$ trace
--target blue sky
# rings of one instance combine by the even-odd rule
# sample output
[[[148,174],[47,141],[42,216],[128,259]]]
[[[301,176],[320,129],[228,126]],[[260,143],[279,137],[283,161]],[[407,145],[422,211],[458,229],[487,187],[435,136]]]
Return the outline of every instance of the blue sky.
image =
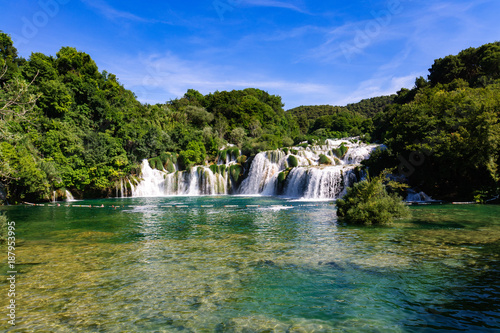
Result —
[[[2,0],[0,9],[0,29],[12,36],[20,55],[28,58],[33,51],[54,56],[62,46],[71,46],[91,55],[101,69],[116,74],[122,84],[135,93],[142,102],[161,103],[183,95],[190,87],[206,94],[210,92],[255,87],[283,97],[286,110],[297,106],[322,104],[343,105],[366,98],[394,93],[402,87],[412,88],[416,77],[425,76],[434,59],[457,53],[462,49],[500,40],[500,25],[498,21],[500,0],[463,1],[459,0],[366,0],[362,1],[276,0],[123,1],[101,0]]]

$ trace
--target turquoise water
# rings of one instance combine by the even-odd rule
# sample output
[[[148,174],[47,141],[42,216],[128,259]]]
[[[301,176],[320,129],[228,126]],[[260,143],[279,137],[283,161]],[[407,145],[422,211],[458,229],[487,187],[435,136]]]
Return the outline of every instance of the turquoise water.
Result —
[[[500,327],[500,206],[456,206],[450,205],[412,207],[413,218],[396,222],[395,226],[374,228],[344,226],[336,221],[334,205],[327,202],[288,201],[269,197],[220,197],[136,198],[82,201],[69,204],[103,206],[98,208],[54,206],[34,207],[3,207],[10,219],[17,222],[17,326],[11,327],[3,319],[0,327],[16,332],[356,332],[498,331]],[[8,299],[0,298],[1,309],[5,309]],[[7,291],[7,282],[2,278],[1,289]],[[8,272],[4,262],[0,271]]]

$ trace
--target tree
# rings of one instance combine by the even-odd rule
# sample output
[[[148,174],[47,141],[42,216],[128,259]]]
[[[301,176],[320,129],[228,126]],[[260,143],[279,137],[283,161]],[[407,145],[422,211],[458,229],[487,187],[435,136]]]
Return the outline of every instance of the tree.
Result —
[[[391,224],[395,218],[404,218],[410,216],[410,212],[408,207],[404,205],[402,199],[395,194],[388,194],[384,184],[384,180],[381,176],[370,180],[363,180],[357,183],[352,187],[348,188],[346,194],[343,199],[338,199],[336,203],[337,207],[337,216],[346,223],[350,224],[373,225],[384,225]]]
[[[246,135],[245,130],[241,127],[237,127],[233,129],[230,134],[230,141],[236,145],[240,147]]]

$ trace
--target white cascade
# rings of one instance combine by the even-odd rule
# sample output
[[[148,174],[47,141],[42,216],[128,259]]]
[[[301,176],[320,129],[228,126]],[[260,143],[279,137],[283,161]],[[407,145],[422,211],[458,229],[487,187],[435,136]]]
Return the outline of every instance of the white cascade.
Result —
[[[334,199],[343,195],[346,188],[356,180],[354,169],[358,166],[360,162],[368,158],[372,151],[379,145],[366,145],[350,138],[339,140],[326,140],[324,145],[318,146],[294,147],[288,150],[286,154],[283,150],[259,153],[252,163],[248,176],[243,182],[240,188],[240,194],[276,195],[281,194],[286,197],[314,199]],[[285,171],[289,173],[280,192],[278,176]],[[348,149],[344,156],[337,157],[334,150],[343,145]],[[295,157],[298,166],[287,171],[289,156]],[[325,155],[330,161],[332,165],[320,165],[321,155]]]
[[[343,195],[346,188],[356,181],[356,168],[361,162],[369,157],[372,152],[379,145],[368,145],[351,138],[337,140],[326,140],[324,144],[319,146],[296,147],[262,152],[256,155],[252,161],[246,177],[237,189],[229,175],[230,167],[236,163],[236,157],[228,153],[224,161],[220,161],[212,168],[205,166],[196,166],[186,171],[176,171],[171,173],[150,168],[148,160],[143,161],[141,167],[141,180],[135,187],[129,181],[132,197],[141,197],[185,195],[193,196],[236,193],[248,195],[280,195],[293,198],[322,199],[335,199]],[[340,146],[344,147],[343,156],[336,156],[340,151]],[[320,161],[326,156],[330,161]],[[120,189],[123,195],[124,191],[122,183]]]
[[[257,154],[252,162],[248,176],[242,183],[240,189],[240,194],[261,194],[262,191],[269,195],[275,194],[272,190],[274,182],[275,182],[279,171],[284,169],[284,161],[285,153],[279,150],[275,151],[268,151]]]
[[[124,183],[123,178],[120,178],[120,191],[121,197],[126,197],[126,193],[124,191]]]
[[[76,201],[70,191],[66,190],[65,191],[65,201],[72,202],[72,201]]]
[[[165,196],[186,195],[190,196],[205,195],[227,194],[230,187],[230,181],[227,171],[223,175],[219,173],[215,173],[208,167],[196,166],[187,171],[177,171],[173,173],[169,173],[165,171],[161,171],[151,168],[147,160],[143,160],[141,167],[142,179],[137,186],[131,186],[132,190],[132,197],[146,197]]]
[[[164,192],[164,184],[165,180],[164,177],[165,173],[161,171],[151,168],[147,159],[142,161],[141,168],[142,176],[142,180],[137,186],[133,187],[133,197],[150,197],[161,196],[165,195]]]

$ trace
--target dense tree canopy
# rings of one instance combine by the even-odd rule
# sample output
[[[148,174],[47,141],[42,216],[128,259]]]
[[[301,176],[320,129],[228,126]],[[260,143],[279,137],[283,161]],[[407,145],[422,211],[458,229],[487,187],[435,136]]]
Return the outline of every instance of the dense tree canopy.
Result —
[[[9,36],[0,32],[0,197],[6,197],[12,202],[27,200],[49,200],[54,191],[69,189],[79,197],[108,196],[121,180],[138,174],[141,160],[146,159],[155,160],[154,164],[171,170],[173,162],[183,169],[198,164],[214,164],[223,147],[233,144],[249,157],[261,151],[310,141],[360,135],[363,139],[384,142],[388,149],[377,153],[367,164],[374,170],[396,165],[411,185],[419,187],[434,195],[470,197],[476,191],[494,192],[498,190],[499,175],[500,43],[494,43],[462,51],[458,55],[436,60],[431,68],[428,80],[417,77],[414,89],[402,89],[397,95],[376,97],[345,106],[303,106],[284,112],[281,97],[255,88],[229,91],[218,91],[204,95],[191,88],[180,98],[156,105],[140,104],[132,92],[124,88],[115,75],[99,69],[90,56],[71,47],[62,47],[55,57],[33,52],[28,59],[20,58]]]
[[[386,144],[389,149],[385,152],[377,155],[366,163],[379,170],[386,167],[399,166],[399,174],[405,175],[410,184],[440,198],[461,198],[470,200],[479,193],[486,193],[489,197],[498,194],[500,175],[500,78],[498,69],[500,65],[500,42],[461,51],[457,56],[450,56],[436,60],[430,71],[428,82],[422,78],[418,78],[412,90],[401,90],[396,98],[396,103],[375,116],[373,137]]]
[[[214,162],[220,149],[229,142],[243,148],[249,153],[293,143],[290,137],[295,137],[299,132],[295,119],[284,112],[281,97],[253,88],[236,91],[218,91],[205,96],[190,88],[183,97],[163,104],[145,105],[138,102],[133,93],[122,86],[115,75],[99,69],[89,55],[70,47],[62,47],[55,57],[33,52],[28,60],[20,59],[10,37],[0,32],[0,190],[12,201],[49,199],[54,190],[68,189],[80,196],[107,196],[121,179],[137,173],[142,159],[157,157],[168,152],[174,153],[180,167],[187,168],[193,165]]]

